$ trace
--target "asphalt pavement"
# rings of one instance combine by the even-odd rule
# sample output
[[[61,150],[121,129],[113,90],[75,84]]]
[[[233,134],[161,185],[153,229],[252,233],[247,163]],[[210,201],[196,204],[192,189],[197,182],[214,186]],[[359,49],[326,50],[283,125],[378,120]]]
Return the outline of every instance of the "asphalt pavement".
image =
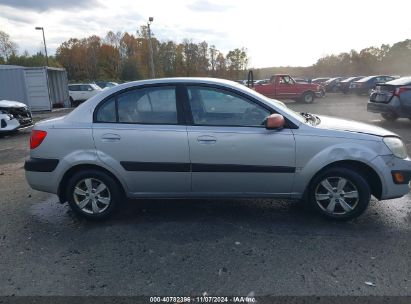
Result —
[[[23,165],[28,151],[29,129],[0,139],[0,295],[147,295],[250,295],[362,295],[411,296],[411,196],[382,202],[372,201],[368,210],[359,218],[350,222],[342,223],[325,220],[294,202],[271,200],[144,200],[130,201],[110,220],[103,222],[92,222],[76,217],[66,204],[58,204],[56,196],[31,190],[25,181]],[[385,122],[376,114],[366,112],[366,98],[337,94],[321,99],[310,105],[287,102],[288,106],[296,110],[335,116],[358,120],[387,128],[402,136],[411,155],[411,121],[403,119],[393,122]],[[41,114],[35,118],[63,115],[66,111]]]

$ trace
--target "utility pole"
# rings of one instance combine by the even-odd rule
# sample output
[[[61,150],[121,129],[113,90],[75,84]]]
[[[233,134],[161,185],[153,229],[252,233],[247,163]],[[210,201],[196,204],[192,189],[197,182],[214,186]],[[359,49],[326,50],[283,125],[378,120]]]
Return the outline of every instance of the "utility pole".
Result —
[[[153,17],[149,17],[149,22],[147,23],[148,29],[148,38],[150,58],[150,62],[151,78],[155,78],[154,60],[153,57],[153,51],[151,37],[151,30],[150,26],[153,21]]]
[[[49,66],[48,57],[46,43],[44,29],[43,27],[35,27],[36,30],[42,30],[43,38],[44,47],[45,51],[46,65],[47,66]]]

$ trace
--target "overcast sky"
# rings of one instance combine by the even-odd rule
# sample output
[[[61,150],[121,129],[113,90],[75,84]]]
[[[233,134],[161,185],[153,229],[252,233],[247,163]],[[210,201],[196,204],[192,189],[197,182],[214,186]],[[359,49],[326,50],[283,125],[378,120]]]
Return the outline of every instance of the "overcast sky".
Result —
[[[170,0],[118,0],[114,1],[92,0],[0,0],[0,30],[5,31],[18,43],[20,52],[27,50],[32,54],[42,47],[42,32],[33,30],[35,26],[44,26],[49,53],[54,54],[57,47],[63,42],[73,37],[80,38],[95,34],[103,37],[108,30],[135,32],[139,26],[144,25],[149,16],[154,16],[153,31],[158,39],[180,41],[185,38],[199,42],[205,40],[224,52],[237,47],[244,47],[248,49],[251,67],[264,67],[284,65],[305,66],[315,63],[317,59],[325,55],[354,49],[358,50],[370,46],[379,46],[383,43],[391,44],[411,37],[411,0],[374,1],[350,0],[284,0],[280,1],[246,0]]]

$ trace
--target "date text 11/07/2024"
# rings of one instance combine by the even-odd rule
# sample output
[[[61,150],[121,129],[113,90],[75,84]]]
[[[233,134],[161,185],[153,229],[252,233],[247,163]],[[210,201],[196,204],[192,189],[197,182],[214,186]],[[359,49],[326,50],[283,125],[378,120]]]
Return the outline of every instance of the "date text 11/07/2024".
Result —
[[[153,296],[155,297],[150,297],[150,303],[256,303],[255,297],[249,296],[233,296],[231,297],[219,296],[214,297],[212,296],[161,296],[163,297],[158,296]]]

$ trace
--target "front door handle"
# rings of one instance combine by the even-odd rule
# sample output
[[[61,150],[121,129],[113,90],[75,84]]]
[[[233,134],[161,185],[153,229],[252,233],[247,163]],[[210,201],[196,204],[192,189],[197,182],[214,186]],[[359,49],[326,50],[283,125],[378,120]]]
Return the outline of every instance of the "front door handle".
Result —
[[[217,142],[217,138],[213,136],[205,135],[197,137],[197,141],[201,144],[215,144]]]
[[[105,133],[107,134],[103,134],[101,138],[103,140],[101,141],[108,142],[113,142],[120,141],[121,137],[120,135],[111,133]]]

